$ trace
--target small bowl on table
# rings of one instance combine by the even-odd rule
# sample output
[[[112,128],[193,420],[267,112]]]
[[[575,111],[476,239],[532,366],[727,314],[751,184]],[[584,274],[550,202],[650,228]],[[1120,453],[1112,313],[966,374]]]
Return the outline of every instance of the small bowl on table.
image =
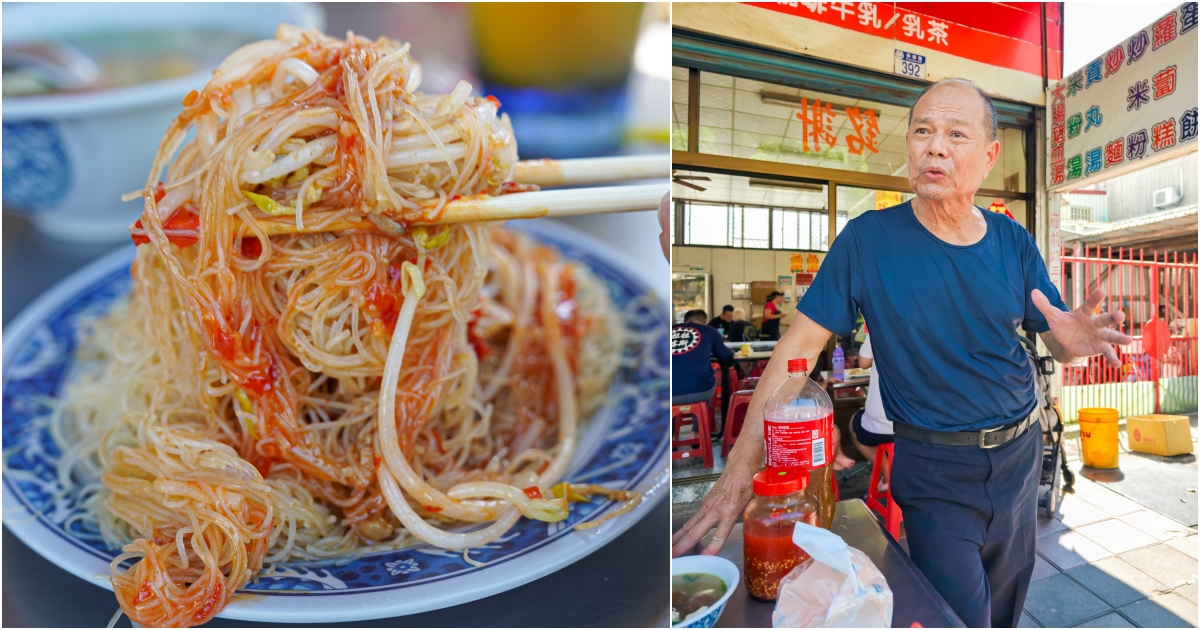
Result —
[[[92,41],[107,37],[109,48],[134,51],[111,66],[123,73],[138,73],[121,65],[145,46],[150,50],[165,38],[185,38],[197,46],[197,55],[186,69],[160,69],[167,78],[128,79],[114,86],[92,89],[8,95],[3,97],[3,209],[27,215],[38,230],[57,239],[85,243],[129,242],[128,226],[142,214],[142,199],[122,203],[122,195],[143,187],[165,130],[182,108],[181,101],[191,89],[203,89],[219,59],[244,43],[272,38],[281,22],[305,28],[323,28],[325,14],[319,6],[299,3],[80,3],[5,3],[3,9],[3,41],[5,50],[29,47],[54,50],[63,55],[62,42]],[[228,35],[230,41],[215,41],[216,34]],[[107,77],[102,63],[100,77]]]
[[[740,571],[736,564],[724,558],[716,556],[692,555],[672,559],[672,576],[693,573],[704,573],[717,577],[726,583],[726,593],[699,616],[695,615],[671,626],[675,628],[710,628],[715,626],[729,599],[739,586],[740,578]]]

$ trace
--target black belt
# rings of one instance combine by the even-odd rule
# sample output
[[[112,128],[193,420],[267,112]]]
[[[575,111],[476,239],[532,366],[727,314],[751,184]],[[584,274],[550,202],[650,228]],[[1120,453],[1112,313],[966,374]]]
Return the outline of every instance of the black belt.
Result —
[[[1015,439],[1023,434],[1036,420],[1032,414],[1023,420],[1013,424],[984,430],[963,432],[946,432],[920,428],[898,422],[894,423],[894,431],[896,435],[909,439],[923,442],[928,434],[930,442],[936,444],[958,446],[972,446],[984,449],[995,448]]]

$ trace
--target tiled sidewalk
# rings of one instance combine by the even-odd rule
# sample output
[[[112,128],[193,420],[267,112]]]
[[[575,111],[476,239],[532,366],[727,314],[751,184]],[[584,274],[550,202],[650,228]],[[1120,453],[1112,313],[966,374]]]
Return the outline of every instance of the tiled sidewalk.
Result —
[[[1073,460],[1070,467],[1076,471],[1075,493],[1064,498],[1059,521],[1039,516],[1036,567],[1020,626],[1025,627],[1193,627],[1197,626],[1197,528],[1188,527],[1078,474],[1080,463]],[[1163,459],[1152,466],[1189,466],[1195,471],[1195,457],[1184,457],[1169,462]]]

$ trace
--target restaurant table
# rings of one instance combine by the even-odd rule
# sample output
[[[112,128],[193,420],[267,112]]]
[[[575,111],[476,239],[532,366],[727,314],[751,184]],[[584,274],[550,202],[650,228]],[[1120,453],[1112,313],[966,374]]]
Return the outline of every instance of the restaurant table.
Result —
[[[754,365],[760,361],[769,361],[773,354],[773,349],[764,351],[753,351],[749,354],[744,356],[739,353],[734,353],[734,359],[741,371],[745,374],[752,370]]]
[[[725,345],[730,348],[736,350],[740,349],[743,345],[748,344],[750,345],[752,351],[759,351],[773,349],[778,342],[775,340],[765,340],[761,341],[753,341],[743,342],[725,341]]]
[[[869,557],[884,576],[893,595],[892,628],[908,628],[915,622],[925,627],[966,627],[961,620],[915,565],[901,546],[887,533],[882,524],[860,499],[838,502],[832,531],[842,537],[848,545],[860,550]],[[716,627],[771,627],[771,617],[775,602],[764,602],[751,598],[746,590],[744,576],[736,590],[730,597]],[[734,528],[718,555],[731,561],[744,570],[742,527],[740,521]],[[681,527],[692,515],[675,515],[674,528]],[[710,540],[707,536],[696,548],[702,549]]]

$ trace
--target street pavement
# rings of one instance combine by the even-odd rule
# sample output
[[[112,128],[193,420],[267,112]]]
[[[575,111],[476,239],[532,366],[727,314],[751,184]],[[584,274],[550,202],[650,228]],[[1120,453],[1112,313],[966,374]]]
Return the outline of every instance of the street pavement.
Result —
[[[1079,441],[1069,437],[1065,442],[1071,469],[1076,472],[1075,494],[1065,496],[1058,518],[1038,517],[1037,562],[1020,627],[1195,627],[1197,623],[1197,531],[1195,525],[1188,526],[1162,512],[1180,513],[1167,501],[1178,501],[1195,506],[1197,469],[1195,453],[1167,458],[1128,452],[1122,430],[1121,466],[1145,478],[1178,478],[1189,470],[1191,485],[1175,490],[1185,498],[1131,491],[1128,484],[1091,481],[1086,475],[1103,480],[1114,476],[1084,469],[1078,457]],[[1196,414],[1191,414],[1193,449],[1197,440]],[[1191,522],[1196,523],[1193,506]],[[1115,488],[1126,488],[1126,495]]]

